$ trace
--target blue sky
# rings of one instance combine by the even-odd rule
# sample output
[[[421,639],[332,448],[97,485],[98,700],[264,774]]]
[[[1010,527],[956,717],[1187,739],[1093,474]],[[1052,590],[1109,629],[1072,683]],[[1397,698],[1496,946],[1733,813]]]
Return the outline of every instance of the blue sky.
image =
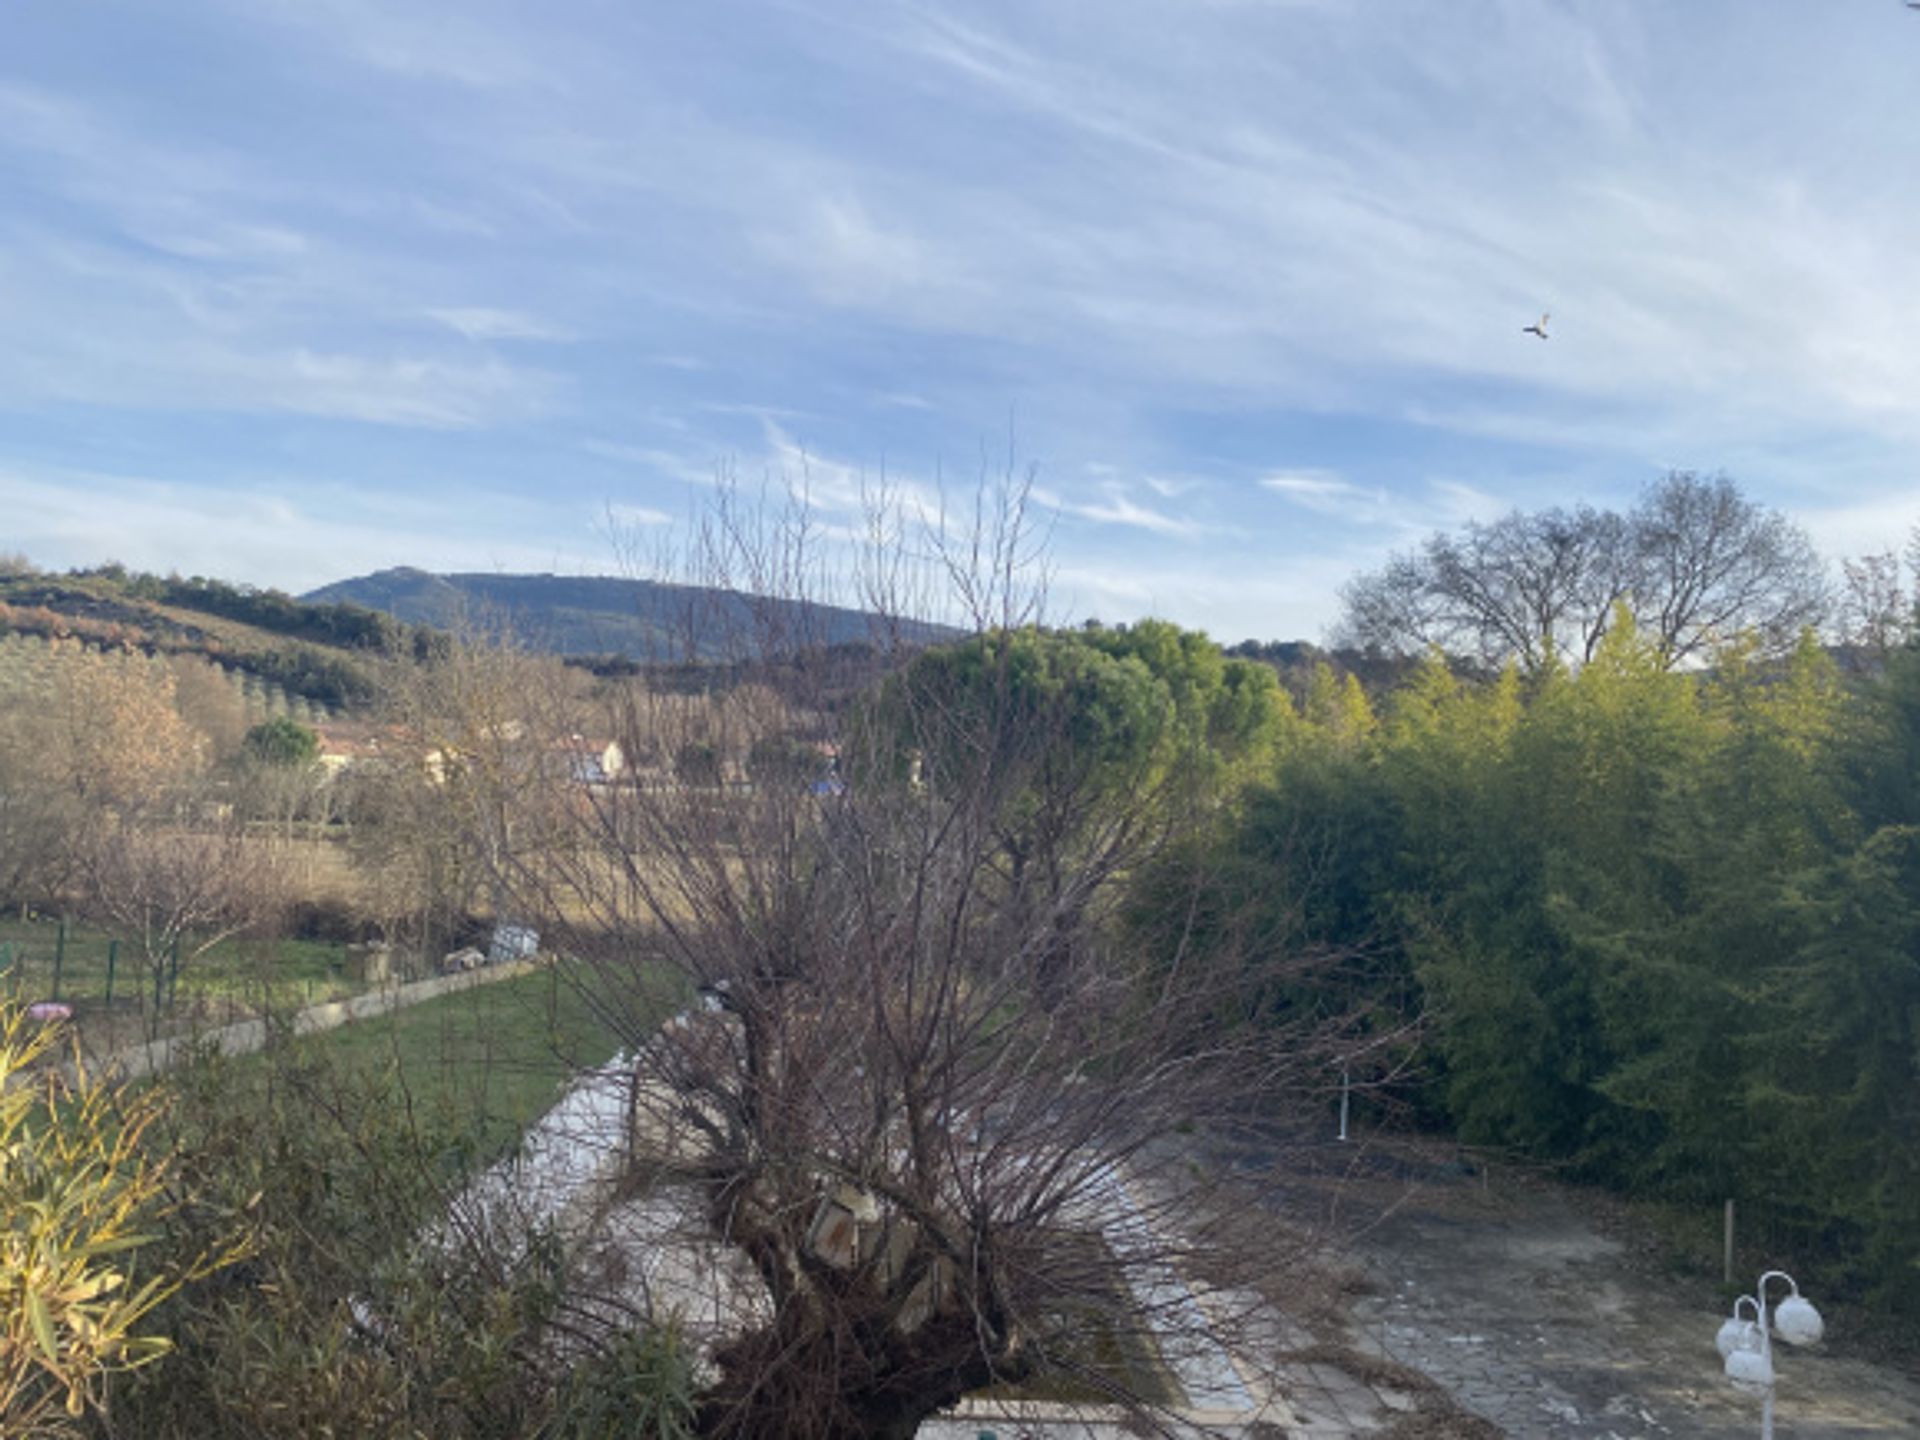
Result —
[[[1894,0],[992,0],[494,4],[486,0],[104,0],[9,7],[0,99],[0,546],[59,567],[105,559],[300,589],[381,566],[612,572],[609,513],[649,546],[700,506],[717,476],[806,483],[831,534],[878,476],[927,508],[1015,453],[1050,511],[1054,609],[1062,618],[1166,615],[1225,639],[1317,637],[1336,612],[1338,583],[1434,528],[1562,500],[1623,504],[1665,467],[1723,470],[1805,523],[1831,557],[1895,545],[1920,517],[1920,16]],[[1518,333],[1549,309],[1551,341]]]

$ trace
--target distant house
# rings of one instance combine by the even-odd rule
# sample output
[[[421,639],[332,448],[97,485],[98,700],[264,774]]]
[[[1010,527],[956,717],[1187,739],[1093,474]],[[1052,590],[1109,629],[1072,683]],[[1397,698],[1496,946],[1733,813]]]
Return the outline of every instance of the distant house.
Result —
[[[823,742],[816,747],[823,757],[823,766],[809,786],[811,794],[817,797],[836,797],[846,794],[846,786],[842,777],[838,746],[829,742]]]
[[[567,777],[576,784],[593,786],[614,784],[627,768],[625,752],[617,741],[590,739],[574,734],[558,748],[566,766]]]
[[[332,778],[352,768],[395,758],[404,752],[405,736],[392,726],[379,726],[363,722],[333,721],[315,727],[319,742],[316,762]]]
[[[489,728],[478,743],[487,754],[475,757],[462,743],[429,744],[400,727],[359,722],[331,722],[317,727],[320,745],[317,761],[331,776],[373,764],[405,761],[422,769],[432,782],[440,784],[478,758],[484,769],[504,765],[506,774],[527,774],[536,769],[576,785],[593,787],[613,784],[628,771],[628,760],[619,742],[572,735],[548,748],[549,762],[539,761],[540,751],[530,740],[522,744],[526,728],[516,721]]]

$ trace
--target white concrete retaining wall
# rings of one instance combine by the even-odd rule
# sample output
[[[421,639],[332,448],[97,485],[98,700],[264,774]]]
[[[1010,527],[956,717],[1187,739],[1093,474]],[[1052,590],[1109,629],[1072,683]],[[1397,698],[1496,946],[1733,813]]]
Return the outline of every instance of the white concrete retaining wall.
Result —
[[[344,1000],[317,1004],[296,1012],[292,1026],[295,1034],[315,1033],[467,989],[527,974],[541,967],[541,961],[528,960],[508,962],[408,983],[387,985]],[[193,1049],[211,1047],[225,1054],[246,1054],[264,1047],[269,1032],[266,1022],[255,1018],[215,1028],[140,1042],[102,1058],[90,1056],[90,1062],[104,1075],[131,1080],[162,1073]]]

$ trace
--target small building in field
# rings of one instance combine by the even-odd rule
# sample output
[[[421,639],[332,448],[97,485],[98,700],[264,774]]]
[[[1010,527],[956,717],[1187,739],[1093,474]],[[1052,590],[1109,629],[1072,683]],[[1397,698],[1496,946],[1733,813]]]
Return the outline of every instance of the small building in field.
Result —
[[[559,752],[565,763],[567,776],[573,783],[594,786],[614,784],[627,768],[626,756],[618,741],[591,739],[575,734],[560,745]]]
[[[397,759],[406,752],[405,737],[395,728],[362,721],[329,721],[314,727],[319,743],[316,762],[331,777],[358,766]]]

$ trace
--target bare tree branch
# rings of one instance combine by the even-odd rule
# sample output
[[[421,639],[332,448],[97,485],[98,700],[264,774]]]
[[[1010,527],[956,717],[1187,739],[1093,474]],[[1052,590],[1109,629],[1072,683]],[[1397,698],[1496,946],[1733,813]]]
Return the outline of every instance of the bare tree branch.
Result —
[[[1223,1198],[1218,1168],[1196,1163],[1193,1137],[1255,1130],[1278,1098],[1316,1089],[1342,1040],[1317,1022],[1241,1024],[1316,958],[1281,949],[1171,958],[1109,922],[1123,880],[1207,817],[1232,727],[1184,712],[1150,667],[1083,642],[1005,626],[1036,614],[1024,480],[976,497],[977,534],[929,526],[926,551],[980,631],[950,653],[896,657],[848,694],[832,671],[806,663],[804,630],[758,634],[752,654],[797,656],[775,684],[734,680],[693,696],[639,681],[606,688],[588,704],[528,685],[508,687],[518,713],[479,725],[532,754],[590,722],[635,755],[666,754],[697,733],[718,764],[698,779],[638,764],[617,784],[578,787],[532,762],[463,772],[502,787],[476,808],[519,817],[511,842],[486,848],[509,904],[589,964],[591,1002],[625,1033],[631,1160],[620,1211],[637,1230],[679,1235],[669,1266],[704,1281],[705,1346],[713,1370],[701,1418],[708,1435],[909,1436],[925,1416],[981,1388],[1044,1378],[1148,1411],[1167,1402],[1167,1351],[1222,1343],[1178,1281],[1206,1256],[1221,1274],[1257,1263],[1216,1217],[1247,1210]],[[699,537],[703,578],[807,592],[815,527],[803,513],[723,510]],[[816,744],[815,775],[753,779],[735,761],[778,739]],[[688,1011],[657,1031],[630,998],[663,971],[684,989]],[[923,593],[898,556],[883,556],[867,594]],[[655,1275],[654,1321],[689,1292]],[[867,534],[897,538],[906,524],[883,515]]]
[[[1670,665],[1682,664],[1744,631],[1753,631],[1768,654],[1785,651],[1804,628],[1824,620],[1829,599],[1822,566],[1805,534],[1782,516],[1745,499],[1730,479],[1675,471],[1652,486],[1628,515],[1584,507],[1513,513],[1489,524],[1471,523],[1457,535],[1432,535],[1417,552],[1393,556],[1381,570],[1358,577],[1346,587],[1340,639],[1359,648],[1410,655],[1433,646],[1495,666],[1512,661],[1531,674],[1554,660],[1583,662],[1594,654],[1617,604],[1627,603]]]

